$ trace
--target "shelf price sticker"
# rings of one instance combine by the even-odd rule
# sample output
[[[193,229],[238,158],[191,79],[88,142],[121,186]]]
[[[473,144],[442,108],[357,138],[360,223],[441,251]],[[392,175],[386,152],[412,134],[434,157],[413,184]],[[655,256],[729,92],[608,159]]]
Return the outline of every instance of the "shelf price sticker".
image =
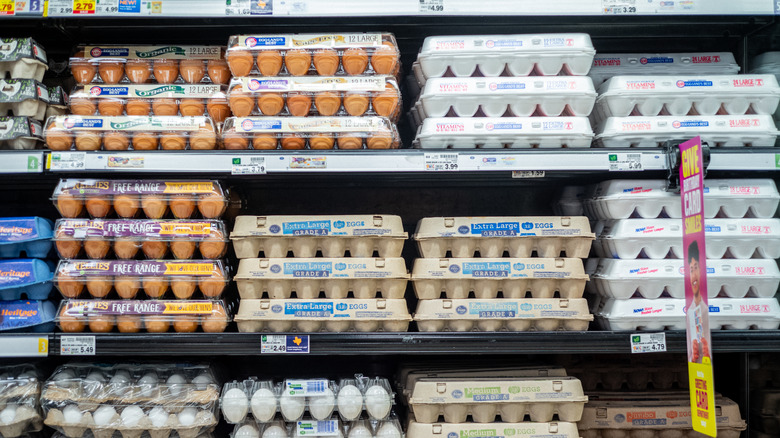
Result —
[[[68,355],[73,356],[79,356],[94,355],[96,354],[95,343],[95,336],[73,335],[62,335],[60,338],[60,354],[64,356]]]
[[[459,171],[458,160],[458,153],[425,153],[424,158],[425,171]]]
[[[9,335],[4,336],[0,336],[0,344],[3,347],[0,351],[0,357],[43,357],[48,356],[49,345],[47,336],[23,335],[19,336]]]
[[[273,0],[226,0],[226,7],[225,12],[227,16],[242,15],[273,15]]]
[[[16,4],[15,0],[0,0],[0,15],[14,15],[15,13],[15,4]]]
[[[289,169],[327,169],[327,157],[323,156],[310,157],[308,156],[291,156],[289,164]]]
[[[231,175],[251,175],[266,174],[265,157],[236,157],[232,159]]]
[[[441,14],[447,12],[445,6],[445,0],[419,0],[419,12],[422,13],[437,14]]]
[[[630,338],[631,346],[631,353],[646,353],[667,352],[665,333],[641,333],[639,334],[632,334]]]
[[[48,155],[47,168],[48,170],[57,171],[61,171],[84,170],[86,165],[86,152],[53,152]]]
[[[310,351],[310,340],[309,335],[262,335],[261,342],[261,354],[308,354]]]
[[[608,155],[609,165],[609,171],[642,171],[643,169],[641,157],[642,157],[641,153],[614,153]]]
[[[523,179],[528,178],[544,178],[547,173],[543,170],[521,170],[519,171],[512,171],[512,178],[519,178]]]
[[[604,15],[631,15],[637,13],[636,0],[602,0],[602,11]]]
[[[73,14],[95,14],[96,10],[96,0],[73,0]]]

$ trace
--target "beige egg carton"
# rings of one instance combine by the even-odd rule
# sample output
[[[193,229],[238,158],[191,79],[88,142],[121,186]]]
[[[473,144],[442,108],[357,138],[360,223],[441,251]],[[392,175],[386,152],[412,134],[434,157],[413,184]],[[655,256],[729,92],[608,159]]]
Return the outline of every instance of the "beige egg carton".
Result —
[[[570,217],[564,216],[534,217],[438,217],[424,218],[419,221],[414,236],[421,254],[424,258],[445,258],[448,252],[455,258],[472,257],[478,250],[481,257],[500,257],[507,251],[510,257],[530,257],[534,251],[542,258],[559,257],[563,251],[569,258],[586,258],[595,236],[591,231],[590,224],[586,217]]]
[[[470,415],[474,422],[488,423],[496,421],[496,417],[500,416],[502,422],[521,422],[528,414],[532,422],[551,422],[557,413],[558,420],[568,422],[579,421],[584,406],[588,399],[583,392],[581,382],[573,377],[481,378],[470,377],[441,379],[433,378],[416,380],[409,399],[409,403],[417,421],[423,423],[435,423],[443,416],[446,423],[464,423]]]
[[[41,81],[48,67],[47,56],[45,50],[33,38],[0,38],[0,79],[9,76],[12,78],[29,78]]]
[[[240,216],[236,218],[234,228],[230,235],[237,258],[241,259],[258,257],[260,253],[269,258],[286,257],[288,252],[292,251],[295,257],[314,257],[319,250],[324,257],[343,257],[348,250],[351,257],[371,257],[376,252],[381,258],[399,257],[408,234],[404,232],[401,217],[392,215],[338,215],[336,216]]]
[[[411,317],[408,311],[406,301],[402,299],[355,299],[351,298],[342,300],[324,299],[307,300],[297,299],[266,300],[242,299],[238,312],[234,319],[237,323],[239,332],[287,332],[292,331],[308,333],[313,332],[345,332],[349,331],[366,332],[407,332]]]
[[[240,260],[237,273],[234,279],[237,283],[239,294],[242,299],[260,299],[266,297],[273,299],[291,298],[294,292],[297,298],[306,299],[319,298],[322,292],[328,299],[344,299],[351,293],[354,298],[363,299],[377,298],[377,294],[386,299],[403,299],[409,277],[404,259],[399,257],[392,258],[292,258],[246,259]]]
[[[19,437],[26,433],[40,431],[43,427],[43,422],[38,409],[25,404],[19,404],[14,410],[14,415],[11,421],[0,424],[0,436],[7,438],[12,438]],[[0,410],[5,411],[6,406],[1,406]]]
[[[520,299],[528,297],[529,292],[532,298],[555,298],[556,291],[561,298],[581,298],[588,278],[584,271],[582,260],[571,258],[483,258],[451,259],[419,258],[414,261],[412,277],[415,292],[418,298],[425,300],[443,298],[460,299],[469,298],[473,292],[475,298],[484,299],[497,298],[500,291],[504,298]]]
[[[69,438],[80,438],[91,431],[93,438],[111,438],[116,431],[120,432],[123,438],[140,438],[146,431],[151,438],[168,438],[174,430],[180,438],[194,438],[205,432],[210,432],[218,422],[212,411],[200,409],[196,413],[192,422],[186,425],[181,422],[178,415],[171,413],[165,423],[156,427],[148,417],[144,416],[132,427],[126,426],[117,412],[97,425],[92,412],[84,412],[78,423],[67,423],[61,409],[50,409],[44,422],[48,426],[54,428]]]
[[[412,419],[407,426],[407,438],[448,438],[452,437],[475,438],[505,437],[528,438],[580,438],[576,423],[562,422],[536,423],[532,422],[504,423],[473,423],[453,424],[447,423],[425,424],[416,422]]]
[[[0,149],[23,150],[29,150],[36,149],[43,141],[43,129],[41,123],[29,117],[8,117],[0,116]]]

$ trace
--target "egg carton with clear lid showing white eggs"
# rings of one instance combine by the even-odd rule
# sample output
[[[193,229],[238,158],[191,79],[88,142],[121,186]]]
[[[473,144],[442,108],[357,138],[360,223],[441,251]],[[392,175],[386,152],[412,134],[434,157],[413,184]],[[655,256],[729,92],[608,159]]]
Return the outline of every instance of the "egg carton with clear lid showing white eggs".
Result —
[[[169,116],[120,116],[114,117],[92,116],[69,116],[50,117],[45,124],[44,139],[48,148],[57,151],[67,151],[73,149],[81,151],[119,151],[132,150],[140,151],[159,150],[213,150],[221,147],[217,131],[211,118],[201,116],[193,117]]]
[[[412,280],[417,298],[425,300],[442,298],[463,299],[472,297],[480,299],[489,299],[498,298],[499,291],[503,298],[517,299],[530,297],[535,298],[554,298],[557,293],[560,298],[581,298],[588,278],[581,259],[519,258],[457,258],[449,259],[419,258],[414,261]]]
[[[271,423],[264,423],[249,419],[235,425],[231,438],[289,438],[313,436],[318,437],[351,438],[404,438],[405,436],[398,420],[394,418],[386,420],[368,420],[364,419],[347,422],[343,422],[339,419],[319,420],[309,420],[305,419],[290,423],[286,423],[278,420]]]
[[[176,431],[169,431],[169,435],[165,435],[165,432],[161,432],[160,435],[163,435],[167,438],[181,438]],[[215,438],[213,434],[209,432],[204,432],[192,438]],[[80,438],[96,438],[96,437],[91,430],[86,430]],[[121,431],[116,430],[112,435],[103,438],[123,438],[124,436]],[[60,432],[56,432],[51,436],[54,438],[72,438]],[[149,431],[144,431],[139,438],[156,438],[151,435]]]
[[[38,149],[43,143],[43,128],[40,122],[28,117],[10,117],[0,116],[0,149],[23,150],[27,150]]]
[[[645,116],[611,117],[597,125],[594,147],[615,148],[635,147],[640,148],[654,148],[662,146],[668,140],[700,136],[702,142],[707,143],[712,147],[774,147],[778,132],[771,115],[721,115],[699,116],[695,115],[673,116]]]
[[[0,79],[0,115],[4,116],[29,117],[38,120],[42,120],[46,118],[46,113],[50,100],[48,87],[37,81],[32,79]]]
[[[655,299],[667,295],[673,298],[685,298],[684,277],[686,263],[680,259],[638,259],[634,260],[614,259],[600,259],[596,270],[591,277],[592,290],[604,297],[625,300],[637,295],[649,299]],[[773,297],[780,286],[780,272],[775,261],[771,259],[707,259],[706,264],[708,297],[714,298],[721,294],[733,298],[744,298],[748,296],[763,298]]]
[[[374,253],[383,258],[400,257],[403,247],[408,235],[404,230],[401,217],[393,215],[332,215],[328,216],[240,216],[236,218],[233,230],[230,235],[237,259],[256,258],[261,253],[267,258],[277,258],[286,257],[291,250],[295,257],[315,257],[319,251],[325,257],[344,257],[347,250],[351,257],[372,257]]]
[[[590,148],[594,135],[588,117],[566,117],[455,117],[425,118],[417,131],[414,147],[424,149],[466,149],[537,148]]]
[[[588,397],[584,395],[581,382],[573,377],[536,378],[532,377],[500,378],[429,378],[416,381],[409,400],[412,411],[418,423],[436,423],[442,415],[446,423],[465,423],[469,415],[475,423],[492,423],[500,416],[502,422],[509,423],[522,422],[527,414],[532,422],[548,422],[555,421],[574,422],[579,420]]]
[[[679,193],[667,190],[667,183],[663,180],[630,180],[616,179],[602,182],[595,186],[590,199],[583,199],[584,210],[590,218],[599,220],[614,219],[624,219],[632,217],[651,218],[665,217],[682,218],[681,199]],[[705,218],[709,219],[717,217],[740,218],[744,217],[769,218],[774,217],[780,202],[780,196],[774,181],[770,179],[704,179],[704,198],[703,213]]]
[[[679,219],[621,219],[597,224],[601,230],[593,246],[597,256],[605,258],[636,259],[641,256],[652,259],[675,258],[683,258],[682,224]],[[706,243],[706,259],[721,259],[728,255],[737,259],[748,259],[757,254],[761,258],[780,259],[780,219],[775,218],[763,219],[751,218],[729,219],[707,219],[704,224]]]
[[[48,62],[45,50],[33,38],[0,38],[0,79],[8,77],[22,79],[34,79],[41,82],[48,67]]]
[[[237,324],[239,332],[286,332],[290,331],[307,333],[318,332],[346,332],[350,331],[363,332],[407,332],[411,319],[405,299],[363,299],[350,298],[342,300],[322,299],[305,300],[299,299],[261,300],[251,299],[241,299],[237,315],[233,318]]]
[[[87,84],[76,88],[70,95],[69,107],[71,114],[82,116],[173,116],[209,116],[217,123],[221,123],[231,115],[226,93],[227,88],[218,84],[141,84],[120,85]]]
[[[272,299],[291,298],[294,292],[296,298],[308,299],[319,298],[322,294],[329,299],[342,299],[350,296],[360,299],[380,298],[393,299],[403,299],[409,277],[404,258],[397,257],[392,258],[293,258],[241,259],[234,279],[237,283],[239,295],[243,299],[260,299],[266,297]]]
[[[740,68],[731,52],[691,52],[689,53],[666,53],[662,54],[642,53],[619,53],[615,54],[599,53],[594,56],[592,68],[588,74],[593,80],[595,85],[598,86],[611,77],[625,75],[735,75],[739,72]]]
[[[54,191],[51,199],[60,214],[66,218],[78,218],[87,215],[93,218],[105,218],[115,212],[118,217],[130,219],[141,216],[151,219],[162,219],[170,212],[175,219],[188,219],[198,215],[206,219],[218,219],[227,209],[228,193],[217,180],[122,180],[82,179],[61,179]]]
[[[595,236],[592,232],[587,217],[546,216],[548,217],[525,216],[523,217],[434,217],[424,218],[419,221],[414,235],[420,254],[425,258],[445,258],[449,252],[453,258],[471,258],[478,250],[481,257],[502,257],[506,251],[513,258],[528,258],[535,252],[542,258],[558,258],[562,252],[569,258],[587,258]]]
[[[107,84],[130,83],[139,84],[154,82],[161,84],[184,83],[206,83],[227,84],[230,78],[230,72],[224,57],[225,48],[221,46],[172,46],[83,46],[78,48],[76,53],[70,59],[69,64],[72,75],[78,84],[102,83]]]
[[[687,368],[684,363],[672,361],[666,361],[659,363],[634,363],[620,362],[600,363],[597,368],[585,363],[573,367],[568,365],[567,371],[581,379],[585,391],[593,391],[599,389],[614,391],[621,391],[624,387],[631,391],[660,390],[669,390],[675,387],[684,389],[688,388]]]
[[[463,423],[457,424],[447,423],[425,424],[410,420],[407,429],[407,438],[426,438],[463,437],[484,438],[502,436],[510,436],[518,438],[580,438],[575,422],[548,422],[542,423],[530,422],[508,423]]]
[[[27,433],[39,431],[43,428],[43,424],[40,409],[39,399],[41,388],[38,373],[32,365],[17,365],[0,367],[0,436],[11,438],[21,436]]]
[[[54,241],[59,256],[64,259],[75,259],[83,252],[88,258],[93,260],[104,259],[112,252],[118,260],[136,259],[141,254],[148,259],[163,259],[170,252],[175,259],[186,260],[193,259],[197,252],[202,258],[211,260],[221,258],[227,250],[227,235],[223,222],[219,220],[163,220],[141,219],[58,219],[55,224]]]

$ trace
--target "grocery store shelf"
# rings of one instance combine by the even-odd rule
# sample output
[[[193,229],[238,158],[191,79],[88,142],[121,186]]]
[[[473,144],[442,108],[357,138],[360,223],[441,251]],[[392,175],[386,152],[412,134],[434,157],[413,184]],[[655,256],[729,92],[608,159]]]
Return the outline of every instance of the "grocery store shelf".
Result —
[[[0,154],[0,174],[41,173],[43,170],[44,155],[44,151],[2,151]]]

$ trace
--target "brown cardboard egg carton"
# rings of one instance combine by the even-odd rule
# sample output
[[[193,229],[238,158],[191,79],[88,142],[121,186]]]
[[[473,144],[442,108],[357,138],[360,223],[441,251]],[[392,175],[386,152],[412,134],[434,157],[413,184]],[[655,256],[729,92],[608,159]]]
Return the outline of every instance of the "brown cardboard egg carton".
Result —
[[[134,427],[124,426],[119,414],[115,413],[105,424],[97,425],[91,411],[84,412],[78,423],[67,423],[61,409],[50,409],[44,422],[48,426],[54,428],[69,438],[81,438],[90,431],[94,438],[111,438],[116,431],[120,432],[123,438],[140,438],[146,431],[151,438],[168,438],[174,430],[180,438],[194,438],[205,432],[211,431],[217,423],[217,419],[210,410],[198,410],[192,423],[185,425],[181,424],[176,414],[171,413],[165,423],[161,426],[155,426],[147,416],[142,417]]]
[[[600,363],[598,368],[589,365],[571,366],[566,367],[570,374],[579,377],[586,391],[592,391],[600,388],[611,391],[616,390],[621,390],[624,386],[633,391],[647,390],[651,387],[656,390],[670,390],[676,386],[684,389],[688,387],[688,372],[684,362],[665,361],[664,363],[655,366],[635,363],[616,363],[612,362]]]
[[[411,420],[408,425],[406,438],[436,438],[459,437],[467,438],[494,437],[503,436],[521,438],[579,438],[579,434],[575,423],[565,422],[537,423],[524,422],[516,423],[468,423],[456,424],[446,423],[424,424]]]
[[[235,277],[240,297],[244,299],[260,299],[266,296],[271,299],[291,298],[294,291],[297,298],[306,299],[318,298],[322,292],[329,299],[344,299],[351,292],[355,298],[364,299],[377,298],[378,294],[387,299],[403,299],[409,277],[404,258],[292,258],[246,259],[240,260],[238,271]]]
[[[425,258],[445,258],[449,252],[455,258],[474,257],[475,252],[479,251],[480,257],[500,257],[507,251],[512,258],[530,257],[535,251],[539,257],[549,258],[560,257],[563,253],[570,258],[586,258],[595,236],[591,231],[590,224],[586,217],[553,216],[547,217],[528,217],[438,217],[424,218],[419,221],[414,237],[421,255]]]
[[[371,257],[376,251],[383,258],[400,257],[404,242],[408,236],[404,231],[400,216],[386,215],[340,215],[336,216],[238,216],[230,236],[238,259],[258,257],[261,252],[268,258],[285,257],[290,250],[297,257],[314,257],[319,250],[326,257],[344,257],[346,250],[353,257]]]
[[[573,258],[564,259],[534,258],[490,258],[446,259],[424,258],[415,260],[412,275],[412,280],[417,297],[424,300],[435,299],[442,297],[456,299],[469,298],[472,291],[475,298],[484,299],[497,298],[500,291],[504,298],[518,299],[527,297],[530,292],[532,298],[554,298],[557,291],[560,298],[581,298],[588,278],[584,270],[582,260]]]
[[[38,410],[26,404],[22,404],[17,406],[12,422],[0,424],[0,436],[8,438],[13,438],[21,436],[27,432],[40,431],[43,427],[42,419]]]

